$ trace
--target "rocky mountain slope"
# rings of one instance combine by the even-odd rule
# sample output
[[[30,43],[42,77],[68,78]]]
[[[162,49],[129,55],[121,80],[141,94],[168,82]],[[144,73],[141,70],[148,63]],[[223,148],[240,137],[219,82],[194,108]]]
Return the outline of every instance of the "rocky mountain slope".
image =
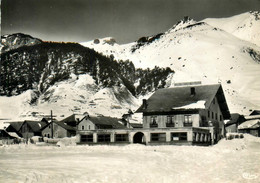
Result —
[[[205,84],[210,83],[222,83],[231,112],[248,113],[250,109],[259,108],[260,106],[260,76],[260,48],[257,44],[260,40],[259,13],[260,12],[250,12],[224,19],[208,19],[199,22],[187,17],[180,21],[167,31],[150,37],[143,37],[135,42],[123,45],[113,44],[113,45],[105,43],[113,38],[105,38],[98,41],[83,42],[82,45],[92,48],[105,55],[109,55],[113,54],[114,58],[120,60],[125,60],[127,59],[132,60],[136,67],[142,68],[158,66],[161,67],[169,67],[175,71],[172,81],[172,87],[176,82],[193,81],[201,81]],[[238,30],[236,27],[242,22],[244,26]],[[230,30],[223,30],[225,28]],[[221,20],[221,23],[217,23]]]
[[[5,35],[1,36],[1,45],[0,47],[1,53],[14,49],[24,46],[29,46],[39,44],[43,42],[40,39],[34,38],[32,36],[20,33],[16,33],[18,34]]]
[[[1,109],[0,116],[6,117],[6,112],[16,106],[18,116],[27,113],[43,110],[44,114],[54,108],[56,113],[62,114],[75,111],[80,113],[89,111],[95,114],[121,115],[133,105],[137,105],[137,101],[135,97],[142,95],[160,88],[166,87],[168,78],[175,72],[169,68],[136,69],[131,61],[115,61],[112,56],[108,57],[102,55],[91,49],[82,46],[76,43],[67,43],[43,42],[31,45],[28,45],[26,41],[20,41],[19,46],[14,46],[13,42],[20,39],[18,34],[6,36],[13,37],[18,36],[18,38],[11,39],[10,43],[7,43],[4,36],[3,38],[6,44],[5,51],[1,54],[0,77],[0,95],[9,97],[1,97]],[[24,42],[24,46],[21,46],[22,42]]]

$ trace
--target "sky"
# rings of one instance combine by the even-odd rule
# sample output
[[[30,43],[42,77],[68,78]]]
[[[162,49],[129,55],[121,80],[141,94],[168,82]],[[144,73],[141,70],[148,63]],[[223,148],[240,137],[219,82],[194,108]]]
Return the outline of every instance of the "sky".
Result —
[[[128,43],[136,40],[143,36],[148,36],[167,31],[171,27],[185,16],[189,16],[194,19],[199,21],[205,18],[214,18],[227,17],[253,10],[259,10],[260,4],[260,0],[2,0],[1,5],[1,35],[21,32],[22,33],[28,34],[46,41],[84,42],[98,38],[110,37],[114,37],[118,43]]]

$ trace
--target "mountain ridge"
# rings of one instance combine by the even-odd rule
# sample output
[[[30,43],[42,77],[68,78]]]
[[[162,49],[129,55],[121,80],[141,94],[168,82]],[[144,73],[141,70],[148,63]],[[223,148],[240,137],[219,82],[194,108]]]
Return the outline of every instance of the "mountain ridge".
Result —
[[[22,116],[33,111],[40,111],[47,112],[51,109],[55,109],[58,114],[87,111],[91,114],[119,117],[130,108],[135,111],[143,97],[146,98],[158,88],[174,87],[175,83],[190,81],[200,81],[204,84],[222,83],[231,112],[248,113],[250,109],[260,108],[259,94],[260,88],[260,81],[257,76],[260,75],[260,47],[250,41],[241,39],[237,36],[220,28],[203,21],[196,21],[186,16],[165,32],[149,36],[145,36],[132,43],[121,45],[117,44],[115,39],[111,37],[99,39],[79,44],[75,43],[65,43],[43,42],[31,45],[21,44],[17,48],[10,44],[10,50],[6,46],[6,51],[1,54],[0,80],[6,82],[0,86],[1,95],[8,95],[13,97],[0,96],[0,100],[8,107],[1,107],[0,116],[4,116],[7,110],[17,108],[15,99],[20,101],[16,116]],[[20,71],[23,67],[27,68],[25,73]],[[19,68],[14,67],[19,64]]]
[[[80,43],[83,45],[94,49],[103,54],[113,54],[116,59],[124,60],[129,59],[138,67],[143,68],[156,66],[164,67],[168,66],[175,71],[172,83],[176,82],[193,81],[201,80],[204,84],[221,82],[227,93],[232,111],[245,113],[251,108],[259,108],[260,104],[258,97],[260,89],[260,80],[255,76],[260,75],[260,70],[259,66],[260,60],[260,47],[250,41],[242,39],[235,35],[220,28],[215,27],[204,21],[196,21],[187,17],[188,21],[181,20],[171,28],[160,36],[160,38],[154,40],[148,44],[145,44],[146,39],[141,47],[137,41],[129,44],[111,46],[104,44],[103,45],[93,44],[92,41]],[[245,15],[251,16],[250,12],[245,14],[234,16],[243,19]],[[257,23],[251,23],[258,25],[260,21],[257,19],[252,19]],[[259,36],[260,34],[260,29],[256,29]],[[133,53],[132,48],[136,48]],[[240,86],[242,81],[243,87]],[[154,36],[147,36],[148,38]]]

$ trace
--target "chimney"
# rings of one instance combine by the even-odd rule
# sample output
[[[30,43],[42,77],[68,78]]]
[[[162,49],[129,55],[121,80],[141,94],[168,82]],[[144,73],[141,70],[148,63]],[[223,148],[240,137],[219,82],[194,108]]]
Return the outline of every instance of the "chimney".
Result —
[[[195,89],[195,87],[191,87],[190,90],[191,96],[194,96],[196,94]]]
[[[147,109],[147,100],[145,99],[143,99],[143,109]]]

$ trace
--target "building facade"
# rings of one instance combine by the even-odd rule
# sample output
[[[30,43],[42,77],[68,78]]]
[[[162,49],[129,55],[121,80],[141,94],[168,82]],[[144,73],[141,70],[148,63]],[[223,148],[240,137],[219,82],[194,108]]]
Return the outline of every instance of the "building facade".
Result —
[[[47,126],[42,129],[42,135],[43,137],[52,138],[58,138],[71,137],[76,135],[76,128],[70,126],[65,124],[66,123],[60,122],[52,122],[47,125]]]
[[[110,126],[110,128],[98,128],[97,124],[91,122],[91,118],[79,124],[78,129],[78,143],[131,143],[158,144],[172,144],[207,145],[215,143],[220,139],[225,136],[225,131],[224,120],[230,118],[230,115],[221,84],[216,85],[212,85],[186,86],[171,88],[157,90],[148,100],[144,100],[142,105],[136,112],[143,113],[143,127],[141,128],[116,128]],[[103,123],[109,123],[104,118]]]

